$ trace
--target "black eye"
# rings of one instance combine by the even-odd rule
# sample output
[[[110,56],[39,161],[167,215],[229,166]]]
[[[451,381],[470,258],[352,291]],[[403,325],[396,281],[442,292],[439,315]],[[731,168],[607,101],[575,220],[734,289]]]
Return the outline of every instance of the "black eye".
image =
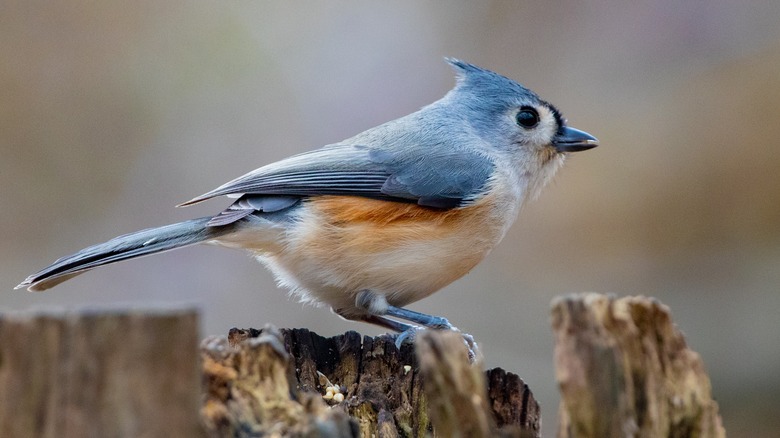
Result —
[[[524,128],[529,129],[534,128],[539,122],[539,116],[537,112],[533,108],[529,107],[522,107],[516,116],[516,121],[518,125]]]

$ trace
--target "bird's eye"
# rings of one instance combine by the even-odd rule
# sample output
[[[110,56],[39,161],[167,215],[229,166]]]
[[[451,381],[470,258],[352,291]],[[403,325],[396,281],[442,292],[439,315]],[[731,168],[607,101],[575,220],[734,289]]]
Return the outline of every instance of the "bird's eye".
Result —
[[[524,105],[516,115],[516,121],[518,125],[526,129],[531,129],[538,125],[539,121],[539,116],[536,110],[530,107],[525,107]]]

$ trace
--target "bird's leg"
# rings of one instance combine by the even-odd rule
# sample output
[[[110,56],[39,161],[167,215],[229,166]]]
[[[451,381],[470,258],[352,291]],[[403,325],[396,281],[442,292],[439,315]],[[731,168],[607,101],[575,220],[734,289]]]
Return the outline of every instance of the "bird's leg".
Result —
[[[400,333],[410,332],[419,328],[417,327],[381,316],[373,315],[362,315],[355,318],[347,318],[350,319],[355,319],[372,324]]]
[[[473,362],[479,353],[479,349],[474,339],[471,335],[462,332],[458,329],[450,324],[446,318],[426,314],[398,307],[388,305],[387,311],[387,315],[413,322],[421,325],[427,328],[438,330],[452,330],[461,333],[465,344],[467,346],[470,361]],[[411,329],[400,333],[396,339],[396,345],[400,347],[405,342],[412,342],[416,336],[417,332],[422,329],[413,325]]]
[[[356,307],[366,311],[364,315],[356,317],[346,317],[350,319],[356,319],[384,327],[398,332],[395,343],[399,349],[404,342],[413,342],[418,331],[427,328],[441,330],[459,330],[451,325],[446,318],[426,314],[394,306],[388,304],[384,295],[375,293],[369,290],[364,290],[356,295]],[[470,357],[474,358],[478,349],[477,345],[470,335],[463,333],[464,340],[469,350]],[[411,325],[388,318],[386,316],[402,319],[419,325]]]
[[[384,295],[375,293],[369,290],[363,290],[356,295],[356,307],[364,310],[370,315],[385,315],[400,319],[432,329],[454,329],[447,319],[442,317],[434,316],[394,306],[388,304]]]
[[[379,326],[398,333],[407,332],[416,328],[411,325],[382,316],[383,312],[383,307],[387,304],[382,298],[377,298],[379,295],[365,291],[367,292],[359,294],[356,300],[356,306],[366,312],[361,314],[356,314],[353,312],[346,312],[341,309],[332,308],[332,311],[347,320],[360,321]]]
[[[400,349],[403,342],[408,342],[413,340],[416,332],[422,328],[418,327],[378,315],[366,314],[359,315],[347,314],[338,309],[331,309],[337,314],[348,320],[361,321],[382,327],[398,333],[395,343],[398,348]]]
[[[388,305],[387,308],[386,315],[412,322],[432,329],[441,329],[452,330],[457,328],[452,326],[446,318],[430,315],[424,313],[418,312],[403,308]]]

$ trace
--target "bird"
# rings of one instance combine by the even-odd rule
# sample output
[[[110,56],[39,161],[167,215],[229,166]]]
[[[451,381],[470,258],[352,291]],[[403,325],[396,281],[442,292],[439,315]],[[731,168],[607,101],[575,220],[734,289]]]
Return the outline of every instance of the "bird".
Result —
[[[499,244],[527,201],[536,198],[571,153],[598,147],[598,140],[586,132],[570,127],[558,109],[524,86],[500,74],[454,58],[444,58],[455,71],[456,85],[442,98],[410,114],[364,131],[343,141],[268,164],[179,205],[183,207],[226,195],[235,201],[218,214],[122,235],[61,258],[23,281],[15,288],[42,291],[84,272],[105,265],[197,244],[207,244],[246,250],[273,273],[278,284],[302,302],[328,308],[345,319],[374,324],[404,336],[425,328],[455,329],[446,318],[414,311],[405,307],[428,296],[467,274]]]

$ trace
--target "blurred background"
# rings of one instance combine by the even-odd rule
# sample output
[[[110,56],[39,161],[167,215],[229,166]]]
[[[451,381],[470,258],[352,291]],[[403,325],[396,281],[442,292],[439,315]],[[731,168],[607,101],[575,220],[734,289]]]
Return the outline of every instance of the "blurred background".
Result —
[[[52,306],[153,305],[157,303],[196,303],[203,311],[203,334],[224,334],[233,326],[307,327],[327,337],[353,329],[369,335],[380,331],[290,301],[264,269],[244,254],[219,248],[197,247],[100,269],[41,294],[10,290],[25,277],[59,257],[123,233],[217,212],[230,202],[224,198],[182,210],[173,206],[263,164],[338,140],[413,111],[441,97],[454,83],[443,56],[459,57],[518,80],[561,108],[571,124],[600,138],[600,148],[574,155],[537,202],[529,204],[502,244],[468,276],[411,308],[445,316],[480,341],[489,366],[501,366],[525,378],[542,404],[545,437],[554,435],[558,399],[553,370],[548,304],[555,295],[584,291],[652,295],[671,307],[675,320],[708,368],[727,431],[733,437],[777,436],[780,396],[780,66],[780,3],[775,0],[616,3],[540,2],[329,2],[83,1],[37,2],[6,0],[0,4],[0,266],[0,307],[7,310]]]

